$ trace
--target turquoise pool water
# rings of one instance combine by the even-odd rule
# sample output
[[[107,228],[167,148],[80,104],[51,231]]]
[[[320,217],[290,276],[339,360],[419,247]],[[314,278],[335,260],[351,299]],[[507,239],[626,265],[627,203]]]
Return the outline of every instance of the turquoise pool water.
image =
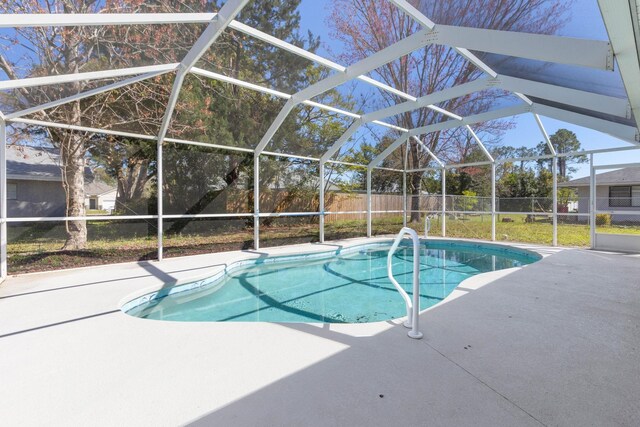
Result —
[[[386,268],[387,255],[392,241],[351,247],[340,251],[318,254],[276,257],[235,263],[217,277],[166,289],[129,302],[122,309],[130,315],[148,319],[179,321],[236,321],[358,323],[380,321],[402,317],[406,312],[403,300],[388,278]],[[480,273],[525,265],[539,260],[540,256],[532,252],[492,245],[446,241],[422,241],[420,253],[421,310],[442,301],[462,280]],[[393,270],[396,279],[411,296],[413,251],[408,243],[399,247],[394,257]]]

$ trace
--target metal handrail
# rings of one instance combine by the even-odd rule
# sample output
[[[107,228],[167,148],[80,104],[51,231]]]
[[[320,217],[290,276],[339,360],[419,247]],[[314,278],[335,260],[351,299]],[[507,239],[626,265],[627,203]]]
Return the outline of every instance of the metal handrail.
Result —
[[[389,279],[401,295],[405,302],[407,313],[407,319],[404,323],[404,326],[412,329],[408,332],[408,336],[414,339],[420,339],[424,335],[419,331],[420,291],[420,281],[419,277],[420,267],[420,242],[417,233],[412,229],[408,227],[403,227],[400,231],[393,243],[389,251],[387,259],[387,270]],[[392,267],[393,256],[403,238],[407,234],[411,237],[413,244],[413,302],[409,297],[407,293],[399,284],[393,276]]]

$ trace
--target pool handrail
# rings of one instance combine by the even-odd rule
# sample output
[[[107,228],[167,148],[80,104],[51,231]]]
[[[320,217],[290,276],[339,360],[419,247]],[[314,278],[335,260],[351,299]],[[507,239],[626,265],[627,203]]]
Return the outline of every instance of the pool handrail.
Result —
[[[387,259],[387,271],[389,279],[404,299],[407,311],[407,319],[404,323],[404,326],[412,329],[408,332],[408,336],[414,339],[419,339],[424,336],[419,330],[420,292],[420,280],[419,276],[420,270],[420,241],[416,232],[412,229],[408,227],[403,227],[395,239],[389,251]],[[393,276],[392,267],[394,254],[405,235],[409,235],[413,243],[413,302],[407,293],[399,284]]]

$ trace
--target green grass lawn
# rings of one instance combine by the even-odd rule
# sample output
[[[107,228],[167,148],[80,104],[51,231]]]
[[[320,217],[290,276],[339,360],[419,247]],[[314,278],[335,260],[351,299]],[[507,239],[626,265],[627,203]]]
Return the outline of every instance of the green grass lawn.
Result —
[[[9,229],[8,260],[10,273],[47,270],[108,263],[154,259],[156,255],[156,230],[154,221],[88,221],[88,249],[80,251],[61,251],[65,237],[64,223],[49,223],[10,225]],[[234,250],[249,249],[253,248],[253,231],[250,225],[252,219],[237,219],[194,222],[187,224],[180,234],[164,235],[164,252],[167,257]],[[546,217],[538,216],[534,222],[525,222],[526,215],[499,215],[496,224],[496,241],[532,243],[550,245],[552,238],[552,224]],[[317,242],[319,238],[318,223],[309,221],[278,219],[260,226],[261,247],[277,246],[295,243]],[[466,216],[446,219],[447,237],[491,239],[491,215]],[[326,222],[325,235],[327,240],[366,236],[366,219]],[[558,227],[558,244],[564,246],[585,247],[589,245],[589,227],[585,224],[559,222]],[[402,216],[373,216],[372,229],[373,235],[396,234],[402,225]],[[598,233],[640,234],[640,226],[614,226],[598,226]],[[436,236],[441,234],[440,218],[435,218],[432,222],[430,234]],[[425,222],[422,218],[418,223],[408,224],[422,235]],[[509,218],[512,222],[502,222],[503,218]]]

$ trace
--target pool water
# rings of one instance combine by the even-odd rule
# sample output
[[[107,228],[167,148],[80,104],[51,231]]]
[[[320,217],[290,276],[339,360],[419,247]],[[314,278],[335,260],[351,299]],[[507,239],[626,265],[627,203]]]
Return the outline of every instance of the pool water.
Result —
[[[178,292],[180,289],[167,290],[130,302],[122,308],[129,314],[148,319],[179,321],[206,321],[358,323],[382,321],[404,316],[406,312],[403,300],[387,277],[386,263],[391,241],[382,243],[362,245],[339,251],[321,254],[276,257],[230,266],[222,276],[198,284],[197,288]],[[537,261],[541,257],[531,252],[492,245],[443,241],[429,241],[421,243],[420,258],[420,308],[425,309],[440,302],[462,281],[479,273],[521,266]],[[407,244],[399,247],[393,258],[393,272],[396,279],[411,296],[412,289],[413,249]]]

